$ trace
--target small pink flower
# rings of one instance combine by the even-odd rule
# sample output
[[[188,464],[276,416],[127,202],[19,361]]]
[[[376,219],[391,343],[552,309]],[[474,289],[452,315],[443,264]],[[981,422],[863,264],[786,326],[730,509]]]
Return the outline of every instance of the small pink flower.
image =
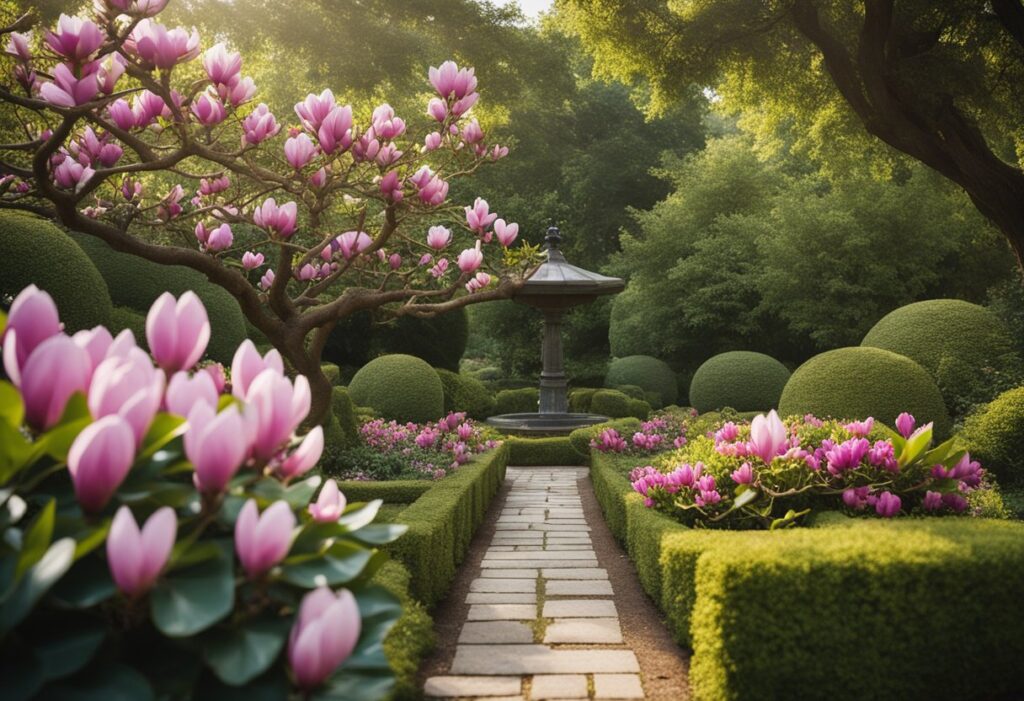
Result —
[[[255,499],[249,499],[241,509],[235,526],[235,540],[236,552],[241,563],[250,579],[256,579],[278,564],[286,557],[291,546],[292,532],[296,524],[296,519],[286,501],[275,501],[260,516]]]
[[[314,520],[320,522],[336,522],[344,512],[347,503],[343,494],[339,489],[334,479],[329,479],[323,486],[316,502],[309,505],[308,509]]]
[[[177,519],[173,509],[165,506],[155,511],[140,529],[128,506],[122,506],[118,510],[111,524],[106,544],[107,559],[111,574],[118,589],[133,599],[151,589],[170,557],[176,537]]]

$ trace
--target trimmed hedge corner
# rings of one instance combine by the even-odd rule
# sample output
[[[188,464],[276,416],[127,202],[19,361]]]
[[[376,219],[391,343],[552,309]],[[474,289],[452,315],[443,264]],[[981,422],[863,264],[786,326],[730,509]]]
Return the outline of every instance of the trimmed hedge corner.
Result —
[[[777,360],[766,354],[748,351],[733,351],[716,355],[708,359],[697,369],[691,381],[689,392],[689,403],[701,413],[730,407],[738,411],[766,411],[777,407],[783,390],[790,376],[789,370]]]
[[[352,401],[358,406],[369,406],[386,418],[406,422],[424,423],[442,418],[444,411],[444,396],[442,383],[434,369],[422,359],[408,355],[396,354],[378,357],[361,368],[351,380],[348,389]]]
[[[575,449],[569,437],[560,437],[529,438],[517,437],[510,437],[506,441],[510,451],[509,464],[516,466],[573,466],[586,465],[586,455]]]
[[[417,682],[417,672],[422,661],[433,648],[436,641],[431,618],[422,604],[412,598],[409,590],[411,573],[400,563],[392,560],[385,563],[373,577],[373,582],[385,588],[400,600],[402,607],[402,614],[384,640],[384,653],[396,678],[396,685],[390,697],[391,701],[417,700],[421,695]]]
[[[826,352],[809,359],[795,371],[785,386],[779,404],[779,413],[784,416],[811,413],[823,418],[854,419],[872,416],[877,420],[890,425],[901,412],[906,411],[915,416],[920,424],[930,421],[935,422],[935,432],[941,439],[949,435],[952,424],[942,396],[934,381],[922,367],[907,357],[885,350],[868,347],[847,347]]]
[[[645,355],[634,355],[615,359],[610,363],[605,380],[606,387],[616,387],[622,385],[636,385],[647,391],[657,392],[661,398],[660,405],[665,406],[675,403],[678,395],[678,388],[676,375],[666,363],[654,357]]]
[[[96,267],[79,246],[60,229],[47,220],[23,213],[5,211],[0,213],[0,296],[14,296],[31,283],[50,294],[58,308],[66,331],[70,333],[100,325],[109,326],[112,312],[112,302],[107,286]]]
[[[1024,524],[1007,521],[955,518],[874,521],[852,518],[819,518],[812,527],[779,531],[712,531],[687,528],[643,505],[642,498],[630,489],[622,459],[595,452],[590,459],[594,488],[612,532],[625,543],[645,589],[660,606],[677,641],[694,649],[690,679],[695,700],[789,698],[798,688],[802,699],[843,699],[881,698],[978,699],[997,697],[1024,689],[1024,667],[1019,666],[1019,631],[1024,624],[1024,609],[1017,601],[1024,584]]]

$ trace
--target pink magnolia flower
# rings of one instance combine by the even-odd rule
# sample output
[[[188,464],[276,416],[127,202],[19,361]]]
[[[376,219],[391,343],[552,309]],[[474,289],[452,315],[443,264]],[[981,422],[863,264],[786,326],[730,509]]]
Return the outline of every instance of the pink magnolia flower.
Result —
[[[342,234],[336,239],[343,257],[347,260],[350,260],[364,251],[372,245],[373,240],[366,232],[349,231]]]
[[[452,97],[460,99],[473,92],[478,84],[472,67],[460,69],[454,61],[444,61],[439,68],[431,66],[429,70],[429,80],[440,96],[445,99]]]
[[[940,492],[932,491],[926,491],[926,492],[922,505],[925,510],[930,511],[936,511],[942,508],[943,504],[943,496]]]
[[[164,374],[154,367],[148,355],[137,347],[131,347],[123,355],[111,355],[97,365],[92,377],[87,396],[89,409],[94,418],[112,415],[120,416],[132,429],[136,448],[140,446],[164,398]]]
[[[460,270],[464,273],[470,273],[475,271],[479,268],[483,261],[484,256],[481,250],[481,243],[478,239],[475,248],[465,249],[458,255],[457,264]]]
[[[280,238],[288,238],[295,232],[297,225],[297,205],[295,201],[284,203],[279,206],[274,198],[268,198],[253,211],[253,220],[255,224]]]
[[[298,376],[293,383],[275,369],[268,369],[261,372],[250,384],[245,395],[247,409],[255,412],[256,429],[252,449],[253,456],[260,460],[269,460],[278,453],[310,410],[311,398],[309,383],[305,376]]]
[[[425,204],[432,206],[438,206],[444,203],[449,190],[449,183],[440,178],[438,175],[433,175],[419,190],[419,196],[421,201]]]
[[[352,135],[353,119],[351,106],[347,105],[342,107],[333,107],[322,120],[316,132],[321,150],[328,155],[340,150],[344,151],[352,145]]]
[[[393,270],[397,270],[401,267],[402,261],[401,255],[397,253],[392,253],[388,258],[388,263],[389,267]]]
[[[199,122],[205,126],[213,126],[223,121],[227,115],[226,109],[218,97],[209,93],[202,93],[195,100],[192,105],[191,110]]]
[[[144,64],[161,69],[169,69],[179,63],[189,61],[197,57],[200,51],[198,32],[193,28],[191,34],[183,28],[169,29],[147,18],[140,21],[124,44],[125,50],[137,56]]]
[[[5,52],[22,62],[29,62],[32,58],[32,54],[30,48],[30,33],[11,32],[10,37]]]
[[[316,501],[308,506],[309,512],[315,521],[324,523],[329,522],[336,522],[344,512],[347,503],[344,495],[339,489],[334,479],[329,479],[323,486]]]
[[[217,86],[217,92],[223,101],[231,105],[236,108],[252,99],[256,92],[256,87],[251,77],[245,77],[230,86],[222,85]]]
[[[114,414],[99,419],[82,430],[72,443],[67,458],[68,469],[78,501],[86,512],[95,513],[103,509],[127,475],[134,460],[135,448],[135,439],[131,428],[125,420]]]
[[[281,128],[265,103],[260,103],[243,121],[243,144],[257,145],[277,134]]]
[[[108,105],[108,116],[115,126],[123,130],[128,131],[136,126],[135,117],[130,105],[123,99],[119,99]]]
[[[427,114],[438,122],[444,122],[448,115],[448,108],[445,102],[437,98],[432,98],[428,103]]]
[[[66,64],[60,63],[54,69],[53,74],[54,82],[44,82],[39,88],[41,98],[54,105],[61,107],[71,107],[88,103],[96,97],[99,91],[99,84],[97,74],[98,64],[89,64],[83,69],[81,77],[77,77]]]
[[[243,268],[246,270],[253,270],[263,265],[265,261],[264,254],[250,251],[246,251],[243,255],[241,260]]]
[[[392,170],[382,177],[379,184],[379,189],[383,195],[394,202],[400,202],[403,198],[402,184],[397,171]]]
[[[443,258],[438,260],[436,264],[429,271],[434,278],[438,278],[442,277],[446,274],[449,267],[449,262],[447,258]]]
[[[174,510],[166,506],[155,511],[140,529],[128,506],[120,506],[112,522],[106,544],[107,559],[111,574],[119,590],[133,599],[151,589],[170,557],[176,537],[177,519]]]
[[[37,429],[49,429],[57,423],[64,411],[71,396],[76,392],[83,392],[87,389],[92,369],[90,355],[65,334],[57,334],[42,341],[34,348],[21,368],[17,384],[21,392],[27,423]]]
[[[883,518],[891,518],[897,515],[901,508],[901,501],[900,497],[888,491],[879,494],[875,506],[876,513]]]
[[[151,91],[146,90],[134,96],[132,108],[136,127],[146,127],[163,114],[166,107],[165,103],[162,98]]]
[[[91,20],[61,14],[55,32],[47,31],[45,37],[47,43],[53,51],[68,60],[77,63],[81,63],[91,58],[103,43],[103,31]]]
[[[209,48],[203,55],[202,64],[212,84],[231,86],[239,81],[242,62],[241,54],[237,52],[230,52],[222,41]]]
[[[433,151],[440,147],[442,141],[442,137],[440,133],[435,131],[426,135],[423,148],[424,151]]]
[[[399,150],[393,142],[389,142],[380,148],[373,159],[382,167],[387,167],[397,162],[403,154],[403,151]]]
[[[505,146],[494,145],[491,150],[489,154],[492,161],[497,161],[507,156],[509,152],[509,148]]]
[[[260,288],[265,291],[270,289],[273,284],[275,278],[275,274],[272,269],[268,269],[263,275],[258,283]]]
[[[200,371],[210,376],[212,382],[213,382],[215,390],[218,396],[222,393],[226,385],[227,378],[226,378],[224,366],[219,363],[212,363],[203,367]]]
[[[744,462],[742,466],[731,474],[732,480],[738,484],[752,484],[754,477],[753,470],[751,464],[748,462]]]
[[[831,474],[836,475],[849,470],[857,468],[870,449],[871,445],[867,439],[861,438],[852,438],[840,444],[829,447],[825,452],[828,463],[827,468]]]
[[[849,509],[860,510],[864,509],[868,502],[870,494],[870,487],[858,487],[856,488],[849,488],[843,491],[842,495],[842,499],[844,503]]]
[[[3,347],[3,358],[5,370],[15,385],[20,385],[20,372],[31,353],[45,340],[61,333],[62,329],[57,308],[50,295],[31,283],[16,296],[8,313],[6,329],[0,339],[0,343]]]
[[[169,221],[180,215],[183,209],[180,203],[185,194],[183,187],[179,184],[176,184],[161,201],[158,206],[157,217],[164,221]]]
[[[213,195],[226,190],[230,187],[231,182],[227,175],[222,175],[215,178],[202,178],[200,181],[199,193],[205,197]]]
[[[105,0],[106,4],[110,7],[135,16],[150,17],[159,13],[168,5],[169,0]]]
[[[323,122],[336,106],[335,98],[331,90],[326,89],[318,96],[309,93],[304,101],[296,104],[294,108],[296,113],[305,129],[314,134],[318,132]]]
[[[233,242],[233,233],[229,224],[225,223],[210,232],[206,242],[206,247],[208,251],[218,252],[230,248]]]
[[[341,589],[336,594],[326,587],[321,587],[310,592],[303,598],[296,621],[289,637],[288,658],[298,686],[306,692],[320,685],[352,654],[360,635],[362,623],[358,606],[354,596],[346,589]]]
[[[74,334],[71,339],[88,353],[90,364],[90,389],[94,373],[99,364],[106,358],[109,349],[113,342],[113,338],[110,332],[103,326],[97,326],[90,329],[84,329]]]
[[[326,169],[322,167],[319,170],[309,177],[309,184],[315,188],[321,188],[327,183],[327,174]]]
[[[95,173],[91,167],[85,166],[70,158],[67,158],[53,171],[54,181],[57,186],[63,189],[73,190],[77,191],[84,187]]]
[[[324,435],[322,426],[315,426],[304,438],[300,445],[278,465],[276,471],[279,476],[285,479],[293,478],[306,473],[316,465],[322,454],[324,446]]]
[[[219,413],[216,412],[216,403],[212,406],[205,401],[194,401],[187,415],[189,427],[184,437],[185,452],[195,469],[193,479],[197,490],[205,494],[222,493],[248,456],[252,428],[239,411],[237,405],[231,405]]]
[[[452,114],[456,117],[460,117],[473,107],[474,104],[478,101],[479,93],[473,92],[458,100],[452,105],[451,110]]]
[[[750,432],[751,436],[750,441],[751,452],[761,458],[764,462],[769,463],[778,455],[785,451],[788,431],[775,410],[771,410],[767,416],[760,414],[752,420]]]
[[[312,161],[316,154],[316,147],[306,133],[301,133],[296,136],[289,138],[285,144],[284,149],[287,162],[296,170],[299,170]]]
[[[914,416],[906,412],[902,412],[895,420],[895,424],[899,432],[904,438],[908,438],[913,432],[916,424],[916,420]]]
[[[97,78],[97,84],[100,91],[108,95],[114,92],[117,82],[126,70],[126,66],[124,58],[118,53],[110,53],[99,61],[96,74]]]
[[[500,244],[505,247],[509,246],[514,242],[518,235],[519,227],[518,223],[510,223],[506,224],[505,220],[499,218],[495,220],[493,228]]]
[[[845,424],[844,429],[855,436],[863,437],[868,435],[873,428],[874,422],[874,417],[869,417],[863,421],[856,421]]]
[[[464,208],[468,227],[479,234],[483,234],[486,228],[492,224],[497,218],[497,213],[489,213],[489,206],[486,200],[479,197],[475,199],[473,206]]]
[[[473,118],[470,122],[462,127],[461,132],[462,139],[468,144],[473,144],[481,141],[484,137],[483,131],[476,118]]]
[[[452,235],[450,230],[443,226],[438,225],[429,228],[426,240],[427,245],[436,250],[442,250],[450,244],[452,239]]]
[[[167,386],[165,404],[168,411],[183,417],[188,417],[193,407],[199,403],[203,403],[212,410],[216,411],[219,399],[219,394],[213,378],[208,372],[199,371],[190,376],[187,372],[179,371],[172,376]]]
[[[284,371],[283,361],[279,352],[275,348],[268,351],[265,356],[261,356],[255,345],[250,339],[246,339],[239,346],[234,355],[231,368],[232,394],[240,399],[244,399],[251,383],[263,370],[272,369],[277,373],[283,375]]]
[[[276,565],[286,557],[291,545],[293,530],[296,524],[296,519],[288,504],[283,501],[275,501],[260,516],[255,499],[249,499],[241,509],[235,527],[235,545],[238,558],[250,579],[256,579]]]
[[[149,347],[157,364],[169,373],[192,368],[205,352],[210,336],[210,325],[206,311],[200,299],[191,291],[187,291],[177,300],[169,293],[165,293],[156,300],[148,313],[146,323],[146,334]]]
[[[478,272],[475,277],[470,280],[466,283],[465,287],[470,294],[474,293],[487,287],[491,281],[491,276],[485,272]]]

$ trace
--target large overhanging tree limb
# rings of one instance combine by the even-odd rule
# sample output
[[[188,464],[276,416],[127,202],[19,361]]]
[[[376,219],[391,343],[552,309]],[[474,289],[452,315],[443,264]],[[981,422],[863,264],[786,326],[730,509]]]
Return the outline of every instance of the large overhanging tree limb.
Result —
[[[297,125],[286,129],[264,105],[255,105],[252,81],[241,74],[241,57],[219,44],[201,54],[195,32],[164,27],[133,5],[106,3],[93,18],[64,18],[44,40],[23,34],[28,18],[2,30],[12,82],[0,89],[4,110],[22,125],[26,140],[0,145],[0,206],[53,217],[70,229],[101,239],[113,249],[159,263],[191,267],[234,296],[247,317],[311,383],[314,420],[323,421],[330,404],[330,386],[320,367],[321,353],[338,321],[356,312],[384,308],[388,314],[426,316],[512,295],[537,266],[536,248],[509,249],[519,228],[496,218],[482,199],[465,209],[447,203],[448,183],[506,155],[506,148],[489,143],[470,111],[477,98],[474,72],[449,63],[430,72],[436,94],[417,134],[386,104],[361,118],[327,91],[296,104]]]

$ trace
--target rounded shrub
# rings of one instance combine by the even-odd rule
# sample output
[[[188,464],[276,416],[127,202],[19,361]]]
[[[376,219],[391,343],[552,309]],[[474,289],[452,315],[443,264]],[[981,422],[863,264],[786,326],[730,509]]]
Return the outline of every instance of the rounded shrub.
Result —
[[[437,420],[444,414],[444,396],[442,383],[436,372],[423,360],[409,355],[393,354],[376,358],[361,368],[354,376],[348,388],[348,392],[353,402],[358,405],[371,407],[383,417],[400,421],[424,422]]]
[[[473,419],[485,419],[492,415],[495,405],[495,399],[483,383],[472,377],[453,372],[442,368],[435,368],[443,386],[444,392],[444,412],[465,412]]]
[[[689,389],[689,403],[701,412],[731,407],[739,411],[756,411],[776,408],[783,390],[790,376],[789,370],[777,360],[765,354],[747,351],[732,351],[713,356],[703,363],[694,374]]]
[[[949,408],[956,408],[959,398],[970,394],[983,368],[1001,366],[1013,351],[1013,343],[1003,322],[989,310],[979,305],[956,299],[936,299],[909,304],[892,311],[876,323],[863,339],[861,345],[885,349],[908,357],[920,364],[937,382]]]
[[[496,395],[494,413],[498,415],[517,413],[537,413],[539,403],[539,389],[535,387],[524,387],[526,388],[500,390]]]
[[[631,416],[630,405],[630,397],[617,390],[603,389],[594,393],[591,403],[590,411],[595,414],[606,416],[610,418],[619,418]]]
[[[610,363],[605,380],[605,387],[616,387],[622,385],[635,385],[646,391],[657,392],[660,396],[662,406],[674,403],[678,395],[676,375],[666,363],[651,356],[643,355],[634,355],[615,359]]]
[[[968,418],[960,437],[964,445],[975,459],[979,460],[984,468],[992,472],[1000,483],[1017,486],[1024,485],[1024,387],[1019,387],[1003,393]]]
[[[628,402],[628,407],[629,415],[645,422],[650,416],[652,409],[651,405],[646,400],[630,398]]]
[[[206,355],[215,360],[229,365],[237,348],[246,337],[246,322],[238,303],[230,293],[207,280],[201,273],[183,266],[158,264],[136,256],[116,251],[98,238],[73,232],[72,237],[93,262],[106,282],[113,303],[145,314],[156,299],[166,291],[178,297],[190,289],[200,298],[206,309],[211,324],[211,336]]]
[[[340,368],[335,364],[327,362],[321,364],[321,370],[332,386],[336,386],[340,384],[341,373]]]
[[[951,422],[941,395],[934,381],[920,365],[907,357],[885,350],[867,347],[847,347],[826,352],[809,359],[793,373],[783,390],[778,409],[782,416],[812,413],[820,417],[832,417],[840,419],[862,419],[870,416],[891,426],[900,412],[907,411],[914,415],[919,425],[932,420],[937,436],[948,436]]]
[[[99,325],[110,325],[112,306],[111,296],[100,272],[74,240],[49,221],[30,215],[13,212],[0,212],[0,297],[15,297],[23,288],[33,284],[50,294],[57,307],[66,331],[71,333]]]
[[[645,399],[645,391],[641,386],[626,384],[624,385],[619,385],[613,388],[611,388],[621,392],[634,399]]]

